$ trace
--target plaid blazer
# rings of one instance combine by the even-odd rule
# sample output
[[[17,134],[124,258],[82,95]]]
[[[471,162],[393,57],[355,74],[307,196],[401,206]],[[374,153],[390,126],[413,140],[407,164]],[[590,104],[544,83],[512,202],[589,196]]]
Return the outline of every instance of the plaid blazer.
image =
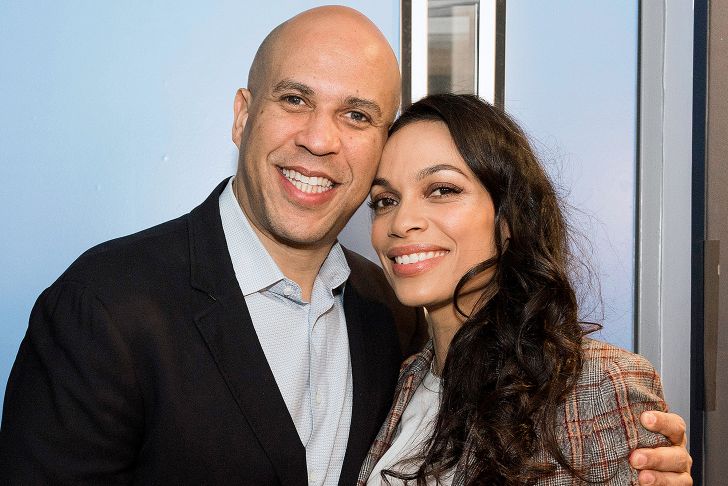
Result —
[[[557,440],[565,459],[579,470],[586,471],[589,480],[602,481],[611,485],[638,485],[637,472],[629,466],[628,457],[637,448],[671,444],[664,436],[648,431],[642,427],[639,418],[641,413],[648,410],[667,411],[660,380],[652,365],[644,358],[603,342],[585,338],[582,343],[583,367],[577,384],[565,402],[557,411]],[[404,410],[429,369],[434,355],[432,340],[421,352],[411,357],[403,364],[392,407],[373,444],[362,467],[357,485],[364,486],[373,468],[392,443],[400,419]],[[539,450],[534,457],[557,465],[556,472],[537,483],[544,486],[584,484],[560,465],[543,450]],[[452,486],[465,485],[467,465],[464,454],[455,471]]]

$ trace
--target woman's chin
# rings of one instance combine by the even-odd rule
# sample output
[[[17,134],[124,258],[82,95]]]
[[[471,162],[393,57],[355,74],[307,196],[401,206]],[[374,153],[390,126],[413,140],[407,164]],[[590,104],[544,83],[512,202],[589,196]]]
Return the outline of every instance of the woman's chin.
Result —
[[[437,292],[444,295],[433,295],[430,289],[420,289],[402,288],[395,285],[394,287],[395,293],[399,301],[406,306],[412,307],[439,308],[452,302],[452,299],[446,296],[452,294],[444,294],[441,292]]]

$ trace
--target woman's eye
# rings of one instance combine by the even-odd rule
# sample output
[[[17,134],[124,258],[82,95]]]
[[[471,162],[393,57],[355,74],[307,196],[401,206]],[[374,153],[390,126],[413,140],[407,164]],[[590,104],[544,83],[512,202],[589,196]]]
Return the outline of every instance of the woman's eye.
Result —
[[[451,186],[439,186],[434,189],[430,194],[432,196],[446,196],[460,193],[461,189]]]
[[[382,197],[375,199],[371,200],[368,204],[370,208],[376,211],[379,210],[384,209],[388,207],[394,206],[398,203],[395,199],[388,197]]]

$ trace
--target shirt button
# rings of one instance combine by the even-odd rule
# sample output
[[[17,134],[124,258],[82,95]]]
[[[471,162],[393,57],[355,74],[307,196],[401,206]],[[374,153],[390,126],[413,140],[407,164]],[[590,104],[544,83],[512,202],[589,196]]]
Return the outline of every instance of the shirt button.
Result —
[[[289,296],[293,294],[293,289],[290,287],[286,287],[283,292],[285,296]]]
[[[309,480],[311,483],[315,483],[318,479],[317,475],[316,473],[312,471],[309,475]]]
[[[322,402],[322,395],[319,393],[317,393],[316,396],[316,400],[317,404],[321,404]]]

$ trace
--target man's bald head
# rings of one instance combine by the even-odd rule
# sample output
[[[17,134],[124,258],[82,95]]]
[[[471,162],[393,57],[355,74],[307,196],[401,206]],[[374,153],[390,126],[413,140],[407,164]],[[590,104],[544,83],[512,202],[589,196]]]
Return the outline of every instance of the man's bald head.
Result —
[[[276,27],[264,40],[257,51],[249,72],[248,81],[248,88],[253,96],[260,92],[270,76],[270,70],[281,61],[281,55],[287,52],[291,46],[306,43],[312,48],[318,46],[323,49],[339,47],[343,55],[352,55],[367,56],[371,59],[377,58],[376,62],[381,70],[381,83],[387,83],[393,97],[392,105],[396,107],[390,118],[390,123],[394,119],[400,101],[401,81],[396,57],[386,38],[371,20],[356,10],[342,6],[322,6],[305,11]]]

